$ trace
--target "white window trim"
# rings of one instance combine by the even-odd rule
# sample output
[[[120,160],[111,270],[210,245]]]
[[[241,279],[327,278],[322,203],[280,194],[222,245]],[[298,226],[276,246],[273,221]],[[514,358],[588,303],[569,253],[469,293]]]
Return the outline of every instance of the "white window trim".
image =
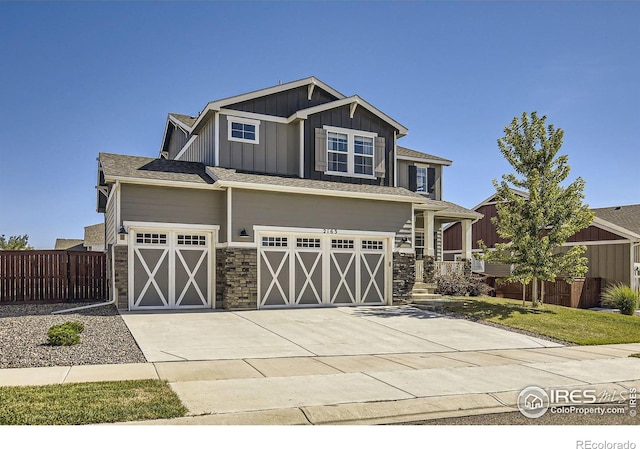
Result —
[[[327,133],[330,132],[345,134],[347,135],[347,172],[339,172],[327,170],[326,169],[325,174],[338,176],[344,176],[371,179],[376,179],[375,170],[376,138],[378,137],[377,133],[358,130],[335,127],[324,125],[323,128]],[[372,175],[360,174],[354,173],[355,147],[355,136],[367,137],[373,139],[373,154],[371,155],[372,161]],[[327,135],[326,144],[326,166],[329,167],[329,149],[328,151],[329,140]]]
[[[416,166],[416,193],[423,193],[428,194],[429,192],[427,190],[429,182],[428,179],[428,170],[429,166],[428,165],[420,164],[415,164]],[[424,190],[419,190],[420,185],[418,183],[419,176],[418,175],[418,170],[422,170],[421,169],[425,171],[424,181],[425,180],[424,186]]]
[[[228,140],[231,141],[246,143],[255,144],[259,144],[259,127],[261,122],[259,120],[255,120],[243,117],[227,116],[228,128]],[[238,138],[232,137],[232,123],[237,123],[253,125],[255,126],[255,140],[246,139],[242,138]]]

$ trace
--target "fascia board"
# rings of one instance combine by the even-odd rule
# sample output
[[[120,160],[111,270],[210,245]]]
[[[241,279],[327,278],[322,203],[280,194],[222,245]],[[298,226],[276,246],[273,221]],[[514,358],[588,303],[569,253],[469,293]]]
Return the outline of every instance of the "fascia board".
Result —
[[[309,115],[312,115],[317,113],[355,103],[363,107],[386,122],[395,127],[399,132],[398,137],[402,137],[408,133],[408,129],[398,122],[366,101],[361,98],[357,95],[353,96],[305,109],[300,110],[291,115],[288,119],[290,121],[297,119],[307,119]]]
[[[319,87],[340,99],[345,98],[345,95],[339,92],[323,82],[313,77],[309,77],[303,79],[246,93],[209,102],[199,116],[192,128],[192,131],[196,129],[208,111],[212,110],[217,111],[225,106],[244,101],[281,92],[310,84],[314,84]]]
[[[451,166],[453,162],[450,160],[443,160],[426,158],[422,158],[407,156],[405,156],[398,154],[397,157],[398,160],[403,160],[415,162],[420,163],[431,163],[439,165]]]
[[[592,225],[596,226],[604,230],[617,234],[630,240],[636,240],[640,239],[640,235],[620,226],[605,220],[601,218],[595,217],[592,222]]]
[[[220,190],[216,187],[216,183],[210,184],[192,183],[192,182],[151,179],[117,176],[105,176],[105,182],[114,182],[118,181],[125,184],[133,184],[154,186],[175,187],[196,189],[209,190]]]

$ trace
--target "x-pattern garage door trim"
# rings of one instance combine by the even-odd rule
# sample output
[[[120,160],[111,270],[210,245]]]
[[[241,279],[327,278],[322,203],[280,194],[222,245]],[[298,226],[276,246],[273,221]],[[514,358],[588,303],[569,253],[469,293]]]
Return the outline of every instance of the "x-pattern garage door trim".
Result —
[[[180,294],[176,300],[176,306],[180,306],[182,301],[188,290],[190,285],[192,285],[198,294],[203,306],[207,306],[207,300],[195,280],[195,277],[198,273],[203,261],[208,257],[211,257],[207,250],[199,248],[195,250],[193,249],[180,248],[176,250],[176,254],[189,278],[186,283]],[[182,251],[196,251],[201,249],[201,255],[192,272],[191,270],[190,270],[182,254]]]
[[[136,301],[134,303],[134,307],[138,307],[144,298],[147,291],[150,285],[153,285],[165,307],[169,307],[168,301],[158,284],[156,280],[156,276],[166,257],[170,249],[165,247],[153,270],[150,270],[145,259],[140,251],[141,248],[134,248],[135,255],[145,271],[148,278]]]
[[[320,230],[315,232],[301,228],[287,232],[264,226],[255,226],[258,255],[258,308],[281,307],[306,307],[322,305],[364,305],[387,304],[391,295],[391,248],[394,233],[367,233],[359,234],[352,230],[344,234],[333,232],[327,235]],[[318,246],[302,246],[299,241],[316,240],[322,243]],[[348,240],[354,244],[348,246],[332,246],[332,241]],[[316,254],[316,257],[303,259],[303,254]],[[281,254],[283,258],[267,257],[268,254]],[[336,302],[340,295],[345,295],[344,300],[349,302]],[[280,298],[273,297],[274,287],[278,291]],[[308,297],[305,302],[301,302],[304,296]],[[376,261],[370,256],[378,256]],[[340,259],[335,256],[347,256]]]
[[[215,308],[215,247],[219,225],[198,225],[191,224],[124,221],[123,225],[127,231],[128,256],[129,310],[158,309]],[[149,264],[141,250],[163,250],[153,270],[149,269]],[[153,285],[161,301],[150,305],[142,304],[151,285]],[[161,267],[167,270],[166,292],[162,292],[157,276]],[[183,251],[201,252],[193,268],[189,268],[188,258]],[[139,265],[139,272],[137,276],[144,276],[137,282],[145,286],[136,293],[135,288],[136,272],[136,261]],[[193,295],[194,304],[184,303],[191,286]],[[179,266],[184,273],[180,282],[176,278],[176,270]],[[207,283],[205,291],[203,285],[198,285],[198,276],[203,276]],[[150,235],[153,240],[137,242],[138,233],[146,239]]]

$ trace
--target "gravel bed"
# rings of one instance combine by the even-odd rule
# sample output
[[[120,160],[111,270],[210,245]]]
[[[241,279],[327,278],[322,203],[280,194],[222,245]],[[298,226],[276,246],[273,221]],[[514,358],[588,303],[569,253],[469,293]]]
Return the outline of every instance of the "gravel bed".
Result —
[[[76,307],[86,304],[70,303],[56,304],[22,304],[0,305],[0,368],[14,368],[106,364],[138,363],[147,362],[145,358],[114,305],[105,306],[57,315],[51,315],[52,311]],[[85,329],[80,335],[81,343],[73,346],[47,346],[47,332],[52,325],[61,324],[67,321],[78,321],[84,324]]]

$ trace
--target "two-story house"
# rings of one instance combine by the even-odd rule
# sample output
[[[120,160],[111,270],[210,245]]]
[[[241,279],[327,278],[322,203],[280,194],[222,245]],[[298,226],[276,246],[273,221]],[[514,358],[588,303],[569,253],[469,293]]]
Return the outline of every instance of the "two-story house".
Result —
[[[442,200],[443,168],[452,161],[398,146],[398,140],[407,134],[407,128],[357,95],[346,96],[314,77],[304,79],[210,102],[197,116],[169,114],[158,158],[100,153],[98,161],[98,211],[105,213],[105,231],[113,298],[121,309],[225,308],[230,309],[251,308],[389,304],[408,297],[413,284],[416,253],[442,258],[442,224],[461,221],[466,231],[460,244],[471,257],[471,223],[482,215]]]

